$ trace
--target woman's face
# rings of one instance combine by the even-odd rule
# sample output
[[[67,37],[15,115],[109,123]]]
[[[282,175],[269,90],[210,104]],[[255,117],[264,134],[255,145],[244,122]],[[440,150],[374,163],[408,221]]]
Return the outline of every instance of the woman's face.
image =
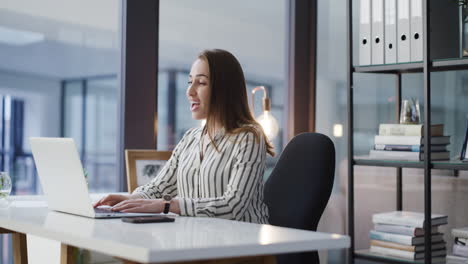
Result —
[[[186,92],[190,105],[190,109],[192,113],[192,117],[196,120],[201,120],[207,118],[209,112],[209,108],[211,91],[210,74],[208,64],[205,60],[201,59],[197,59],[193,64],[190,71],[187,92]]]

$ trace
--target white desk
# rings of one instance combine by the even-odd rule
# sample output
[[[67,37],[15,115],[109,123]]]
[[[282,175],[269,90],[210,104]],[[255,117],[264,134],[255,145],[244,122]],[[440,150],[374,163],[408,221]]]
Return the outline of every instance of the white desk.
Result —
[[[349,248],[350,240],[348,236],[315,232],[293,229],[212,218],[176,217],[175,223],[132,224],[123,222],[119,219],[93,219],[61,213],[49,211],[41,197],[37,196],[32,200],[19,197],[12,197],[13,201],[9,208],[0,209],[0,227],[23,234],[29,234],[59,241],[63,244],[93,250],[128,260],[142,263],[163,262],[183,262],[212,259],[226,259],[236,257],[267,255],[329,249]]]

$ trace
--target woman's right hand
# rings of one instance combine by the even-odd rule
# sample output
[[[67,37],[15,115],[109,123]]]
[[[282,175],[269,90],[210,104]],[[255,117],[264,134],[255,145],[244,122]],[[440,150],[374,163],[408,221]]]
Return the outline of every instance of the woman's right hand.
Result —
[[[132,198],[132,197],[129,193],[128,195],[122,194],[110,194],[101,199],[92,206],[95,208],[99,206],[104,205],[112,206],[121,202],[125,200],[128,200]]]

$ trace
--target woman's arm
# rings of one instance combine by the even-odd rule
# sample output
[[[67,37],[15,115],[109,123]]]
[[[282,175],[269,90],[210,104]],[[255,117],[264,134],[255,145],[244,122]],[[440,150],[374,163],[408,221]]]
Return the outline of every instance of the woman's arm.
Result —
[[[126,200],[116,205],[111,209],[114,211],[120,211],[126,213],[162,213],[164,209],[164,203],[162,199],[132,199],[130,200]],[[172,199],[170,207],[170,212],[180,214],[179,203],[177,199]]]
[[[150,183],[137,187],[132,194],[126,195],[119,195],[121,199],[113,199],[112,205],[108,200],[104,200],[111,196],[108,196],[102,200],[108,204],[113,206],[112,211],[149,213],[162,213],[164,206],[162,199],[160,199],[164,194],[168,194],[174,197],[178,194],[177,187],[177,171],[179,158],[182,151],[186,148],[186,144],[190,139],[190,134],[195,129],[191,129],[185,133],[185,134],[174,150],[172,155],[155,178]],[[178,209],[178,203],[176,200],[172,200],[170,210],[175,213],[181,213]],[[95,206],[99,205],[103,201],[99,201]]]
[[[234,159],[233,166],[231,173],[231,177],[225,192],[221,197],[205,198],[178,198],[179,208],[173,208],[179,210],[181,215],[192,216],[201,216],[216,217],[239,220],[242,218],[248,205],[251,201],[253,194],[257,186],[263,182],[263,174],[265,165],[266,153],[266,147],[262,135],[258,142],[252,132],[247,132],[241,139],[236,153],[232,158]]]

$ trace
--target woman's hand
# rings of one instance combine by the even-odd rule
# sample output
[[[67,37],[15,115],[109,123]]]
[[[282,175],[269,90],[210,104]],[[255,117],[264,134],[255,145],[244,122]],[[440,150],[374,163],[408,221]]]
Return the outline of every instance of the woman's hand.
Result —
[[[112,207],[112,211],[118,211],[126,213],[162,213],[164,208],[164,202],[160,199],[131,199],[129,200],[125,200],[119,203]]]
[[[102,205],[106,205],[113,206],[123,201],[127,200],[132,199],[132,195],[118,194],[110,194],[101,199],[93,205],[94,207],[95,208]]]

